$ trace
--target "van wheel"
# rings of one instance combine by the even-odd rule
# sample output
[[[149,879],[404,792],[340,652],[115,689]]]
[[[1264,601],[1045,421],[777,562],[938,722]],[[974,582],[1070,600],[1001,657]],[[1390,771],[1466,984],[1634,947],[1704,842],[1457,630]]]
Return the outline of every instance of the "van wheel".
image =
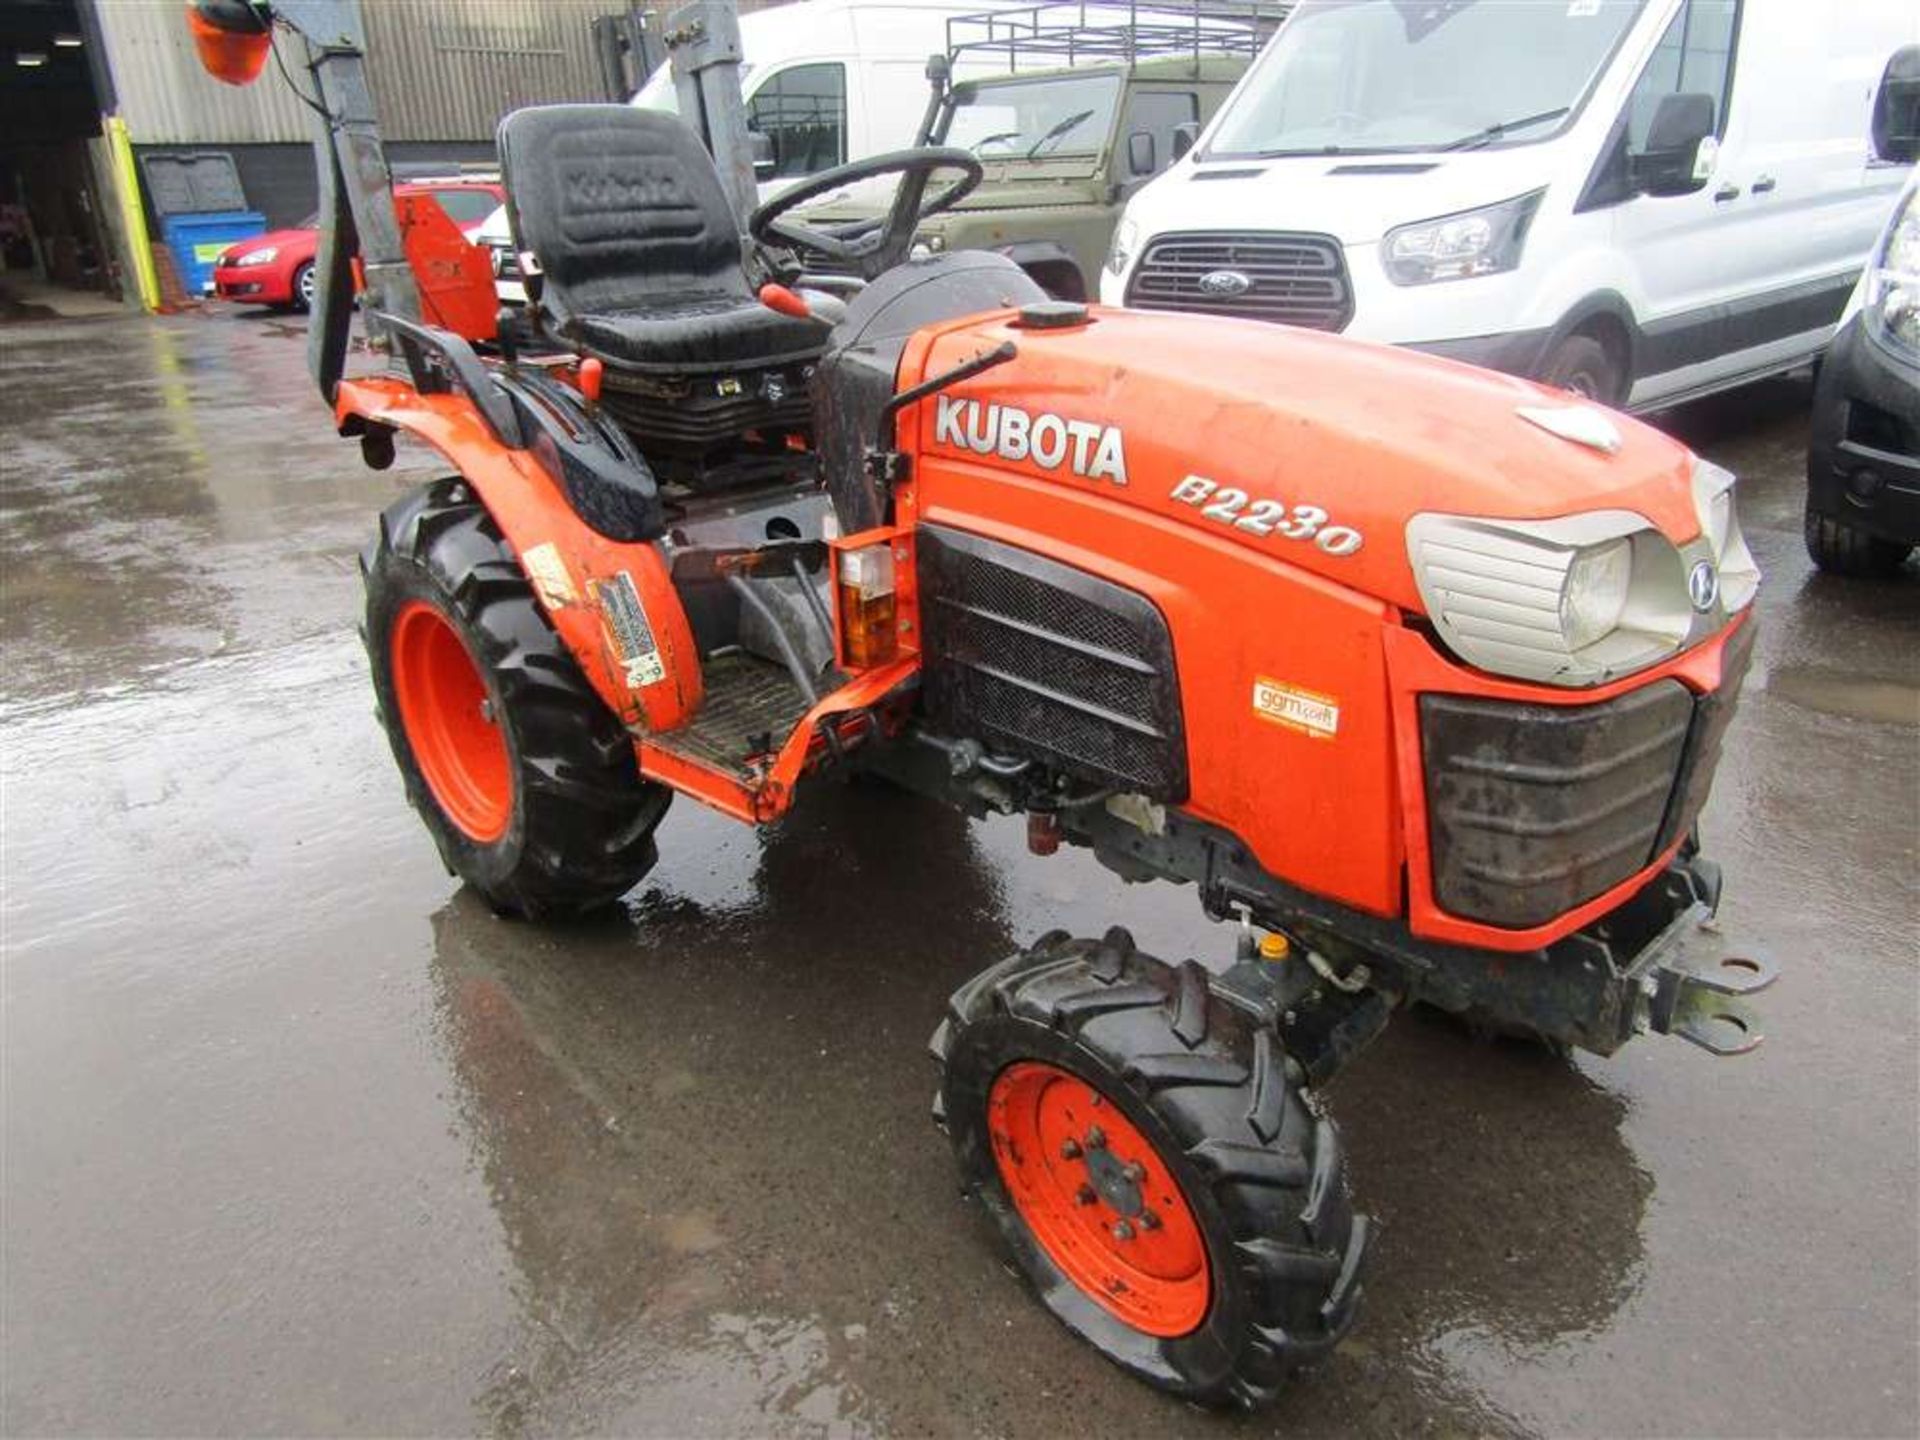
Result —
[[[1587,334],[1575,334],[1562,339],[1548,354],[1540,369],[1541,381],[1605,405],[1617,405],[1624,399],[1625,379],[1622,366],[1599,340]]]

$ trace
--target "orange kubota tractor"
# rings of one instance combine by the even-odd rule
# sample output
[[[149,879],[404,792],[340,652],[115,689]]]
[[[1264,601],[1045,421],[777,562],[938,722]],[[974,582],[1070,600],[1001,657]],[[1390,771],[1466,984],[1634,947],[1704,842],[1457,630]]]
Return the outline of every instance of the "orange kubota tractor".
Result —
[[[1257,323],[1051,302],[1012,262],[989,252],[907,258],[917,220],[965,195],[981,168],[965,151],[918,149],[851,164],[755,209],[732,4],[693,3],[667,23],[684,121],[616,105],[549,106],[508,114],[498,136],[515,238],[535,287],[532,344],[496,337],[486,263],[430,205],[397,213],[364,78],[359,12],[350,0],[199,0],[189,14],[208,67],[229,80],[257,75],[277,27],[299,51],[321,127],[324,233],[310,360],[340,430],[382,467],[402,431],[441,452],[455,473],[396,500],[365,554],[366,635],[380,708],[407,791],[450,868],[502,912],[539,919],[615,902],[654,864],[654,834],[676,791],[752,824],[774,823],[816,776],[857,766],[976,812],[1025,813],[1035,854],[1080,844],[1126,878],[1192,884],[1207,914],[1240,925],[1231,966],[1157,960],[1117,928],[1090,940],[1053,932],[962,986],[934,1034],[938,1119],[977,1198],[1046,1307],[1123,1367],[1201,1402],[1258,1404],[1339,1340],[1356,1311],[1369,1226],[1352,1208],[1335,1130],[1311,1092],[1413,1001],[1603,1054],[1649,1029],[1731,1054],[1759,1041],[1739,996],[1772,978],[1766,965],[1724,954],[1709,927],[1721,885],[1694,832],[1751,647],[1757,572],[1735,516],[1732,476],[1650,429],[1536,385],[1413,354]],[[789,218],[815,192],[889,174],[900,182],[885,217],[829,233]],[[345,377],[356,264],[379,373]],[[828,256],[834,276],[803,274],[796,255]]]

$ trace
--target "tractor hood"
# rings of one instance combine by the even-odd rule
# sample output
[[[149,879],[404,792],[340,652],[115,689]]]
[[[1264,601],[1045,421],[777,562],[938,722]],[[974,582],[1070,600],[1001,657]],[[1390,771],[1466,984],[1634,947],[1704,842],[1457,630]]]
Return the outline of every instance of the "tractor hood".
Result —
[[[1468,517],[1542,519],[1602,510],[1637,512],[1679,546],[1701,533],[1691,487],[1692,456],[1681,444],[1623,415],[1594,409],[1562,391],[1406,350],[1261,322],[1093,308],[1087,323],[1060,328],[1027,328],[1010,314],[946,326],[907,350],[897,382],[904,388],[1011,340],[1018,356],[918,405],[917,433],[922,453],[988,465],[1024,482],[1072,487],[1107,504],[1137,507],[1262,552],[1408,610],[1423,608],[1406,552],[1406,523],[1425,511]],[[1533,410],[1574,433],[1595,423],[1612,451],[1552,431],[1521,411]]]

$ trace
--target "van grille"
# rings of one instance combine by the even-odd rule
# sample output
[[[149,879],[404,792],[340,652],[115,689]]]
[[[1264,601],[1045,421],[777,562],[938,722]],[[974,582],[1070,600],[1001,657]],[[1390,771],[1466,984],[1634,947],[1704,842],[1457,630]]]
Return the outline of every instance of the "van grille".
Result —
[[[1137,309],[1180,310],[1261,319],[1328,331],[1341,331],[1353,317],[1353,300],[1342,249],[1333,237],[1311,234],[1208,231],[1165,234],[1150,241],[1127,289],[1126,304]]]
[[[1111,786],[1165,801],[1184,799],[1187,783],[1186,755],[1170,637],[1164,618],[1150,600],[1136,592],[1025,550],[941,527],[923,526],[918,533],[917,565],[924,632],[924,676],[929,714],[952,732],[1048,765],[1099,786]]]

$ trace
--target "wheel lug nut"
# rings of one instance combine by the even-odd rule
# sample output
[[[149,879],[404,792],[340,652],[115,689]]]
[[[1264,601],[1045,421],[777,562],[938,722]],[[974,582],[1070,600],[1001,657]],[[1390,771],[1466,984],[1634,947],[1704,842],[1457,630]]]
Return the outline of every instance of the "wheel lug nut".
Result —
[[[1116,1240],[1125,1241],[1132,1239],[1135,1233],[1133,1226],[1127,1221],[1123,1219],[1114,1224],[1111,1232]]]
[[[1137,1184],[1143,1181],[1146,1174],[1144,1166],[1139,1161],[1132,1161],[1125,1165],[1122,1172],[1127,1180]]]
[[[1157,1214],[1149,1209],[1141,1212],[1138,1221],[1141,1229],[1149,1231],[1159,1229],[1161,1222]]]
[[[1076,1202],[1081,1205],[1091,1205],[1097,1201],[1097,1193],[1090,1184],[1082,1184],[1076,1194]]]
[[[490,725],[494,722],[494,707],[490,698],[483,698],[480,703],[479,710],[482,720]]]
[[[1106,1147],[1106,1137],[1102,1129],[1096,1125],[1089,1128],[1086,1137],[1086,1143],[1089,1148],[1102,1149]]]
[[[1071,1160],[1080,1158],[1083,1152],[1079,1143],[1071,1138],[1067,1138],[1063,1143],[1060,1150],[1060,1154],[1064,1159]]]

